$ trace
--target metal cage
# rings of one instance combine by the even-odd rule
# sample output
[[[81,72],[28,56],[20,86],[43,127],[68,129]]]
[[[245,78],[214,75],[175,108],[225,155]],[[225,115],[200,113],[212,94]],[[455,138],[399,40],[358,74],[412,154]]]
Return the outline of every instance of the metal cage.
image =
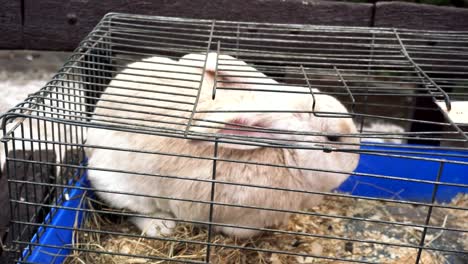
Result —
[[[467,106],[468,92],[468,33],[427,31],[381,28],[341,27],[200,20],[112,13],[107,15],[80,44],[61,69],[47,85],[2,116],[4,152],[2,160],[10,191],[11,228],[3,241],[3,249],[15,263],[167,263],[171,262],[208,263],[466,263],[468,259],[468,197]],[[200,181],[211,189],[208,200],[117,191],[116,194],[203,205],[209,208],[206,219],[149,216],[141,212],[117,209],[102,202],[96,192],[113,192],[92,187],[86,176],[90,173],[118,173],[141,177],[158,177],[170,181]],[[281,172],[298,170],[350,176],[335,190],[311,190],[245,182],[228,182],[223,180],[223,173],[233,173],[242,179],[242,167],[270,168],[282,178]],[[225,115],[248,114],[266,114],[275,118],[284,115],[307,115],[314,120],[352,120],[357,130],[348,132],[319,130],[301,131],[265,127],[261,124],[231,123],[207,118],[211,113]],[[229,144],[248,148],[300,151],[326,159],[327,155],[341,153],[361,159],[356,169],[342,171],[346,166],[327,167],[317,164],[301,167],[257,160],[250,155],[233,156],[222,149]],[[272,202],[292,193],[313,197],[323,195],[323,203],[302,209],[235,203],[227,204],[217,200],[216,190],[225,184],[255,189],[260,196],[265,189],[280,196],[266,197]],[[119,133],[153,139],[170,138],[177,142],[202,141],[210,150],[209,154],[198,156],[183,152],[150,150],[140,146],[90,144],[87,140],[98,130],[105,131],[110,139]],[[212,165],[211,173],[204,179],[190,178],[175,171],[167,174],[142,170],[122,171],[118,164],[129,162],[136,156],[145,158],[168,157],[176,161],[197,159]],[[230,219],[215,221],[216,207],[241,208],[245,210],[266,211],[287,215],[289,224],[276,226],[240,226],[229,224]],[[152,237],[126,225],[127,216],[176,221],[175,234]],[[258,104],[211,109],[201,108],[200,103],[208,95],[213,102],[237,96],[256,96]],[[91,150],[105,149],[110,156],[117,152],[129,159],[91,167],[93,158],[85,155]],[[246,239],[237,239],[214,232],[218,226],[262,231],[261,235]],[[190,59],[192,69],[197,69],[178,78],[172,67],[185,54],[199,54],[201,59]],[[306,108],[292,110],[281,103],[291,96],[308,99]],[[134,63],[153,56],[166,57],[166,63],[146,60],[148,65],[159,64],[158,70],[136,68]],[[209,52],[215,56],[214,82],[207,88],[203,85],[207,75]],[[335,98],[346,108],[338,110],[322,106],[328,96]],[[232,164],[232,172],[223,171],[223,164]],[[223,127],[234,133],[218,133]],[[163,86],[155,92],[147,88]]]

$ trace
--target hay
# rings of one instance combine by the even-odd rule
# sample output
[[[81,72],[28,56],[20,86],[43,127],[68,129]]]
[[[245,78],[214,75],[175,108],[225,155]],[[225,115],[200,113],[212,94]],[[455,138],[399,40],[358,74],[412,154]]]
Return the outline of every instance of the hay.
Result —
[[[83,228],[103,230],[124,233],[119,235],[115,235],[90,232],[76,232],[74,247],[86,250],[95,250],[128,255],[127,256],[106,254],[75,250],[66,260],[66,264],[99,263],[125,263],[129,264],[150,263],[168,263],[154,258],[158,257],[179,260],[204,261],[207,249],[205,245],[179,242],[162,241],[155,239],[145,239],[137,237],[140,233],[133,225],[125,221],[118,222],[94,214],[85,221]],[[212,243],[270,250],[277,250],[311,255],[391,264],[402,263],[414,263],[417,255],[417,248],[392,246],[370,243],[276,233],[268,234],[248,240],[240,241],[217,234],[213,236]],[[292,215],[286,230],[317,235],[344,237],[361,240],[372,240],[391,243],[418,245],[422,234],[422,228],[402,226],[357,220],[306,215]],[[424,224],[427,207],[340,197],[330,197],[322,205],[312,208],[312,212],[323,213],[331,215],[359,217],[385,221],[394,221],[418,224]],[[210,263],[269,263],[273,264],[288,263],[347,263],[345,261],[298,256],[222,247],[211,247]],[[438,248],[467,250],[468,235],[464,232],[445,231],[437,229],[428,229],[424,245]],[[431,225],[468,230],[468,211],[442,208],[433,208]],[[186,224],[178,224],[175,233],[171,239],[207,242],[207,229]],[[448,259],[461,258],[455,254],[449,255],[436,251],[423,251],[420,264],[437,264],[448,263]],[[468,195],[458,195],[450,205],[468,209]],[[133,237],[122,234],[137,235]]]

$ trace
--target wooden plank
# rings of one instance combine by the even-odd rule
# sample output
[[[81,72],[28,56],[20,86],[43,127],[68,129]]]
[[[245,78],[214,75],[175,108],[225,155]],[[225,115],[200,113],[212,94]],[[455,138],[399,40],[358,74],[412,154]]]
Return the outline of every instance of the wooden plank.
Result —
[[[22,32],[21,9],[21,1],[4,0],[0,0],[0,30],[1,34],[0,41],[0,49],[17,49],[22,48]]]
[[[122,12],[140,14],[224,20],[261,22],[314,24],[329,25],[369,26],[371,22],[372,4],[347,3],[341,2],[291,0],[287,1],[279,0],[257,0],[253,1],[237,0],[222,0],[216,1],[194,0],[181,0],[167,1],[163,0],[145,1],[111,0],[92,1],[84,0],[65,1],[59,0],[25,0],[25,23],[24,28],[25,48],[43,50],[73,50],[107,12]]]
[[[433,30],[459,30],[466,31],[468,28],[468,9],[463,8],[445,7],[430,5],[409,3],[397,2],[378,2],[376,6],[374,26],[379,27],[391,27],[412,29]]]

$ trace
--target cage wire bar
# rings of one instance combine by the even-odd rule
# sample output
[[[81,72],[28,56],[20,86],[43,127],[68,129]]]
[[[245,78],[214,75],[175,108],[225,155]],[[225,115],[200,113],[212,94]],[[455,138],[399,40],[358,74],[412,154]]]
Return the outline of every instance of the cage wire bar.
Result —
[[[467,203],[441,203],[443,189],[454,188],[466,196],[468,185],[466,174],[468,168],[466,107],[468,99],[468,31],[427,31],[385,28],[342,27],[201,20],[111,13],[105,16],[73,53],[59,72],[40,90],[2,116],[5,170],[10,192],[11,227],[3,249],[12,256],[12,263],[29,263],[34,250],[55,249],[56,255],[50,260],[56,264],[72,251],[64,263],[73,263],[73,257],[105,256],[185,263],[217,263],[224,250],[238,254],[244,263],[249,263],[248,256],[264,256],[266,263],[273,263],[275,258],[292,263],[309,263],[310,258],[329,263],[382,263],[381,254],[388,263],[420,263],[429,254],[435,263],[455,263],[468,260],[466,244],[468,233],[466,223]],[[399,182],[419,187],[430,186],[429,199],[417,200],[402,197],[397,193],[384,197],[374,197],[361,193],[305,190],[219,180],[221,163],[292,170],[323,172],[380,180],[385,184]],[[437,166],[436,172],[419,179],[407,174],[346,171],[339,167],[327,168],[291,166],[222,156],[219,149],[227,144],[267,148],[340,153],[415,162],[421,166]],[[210,93],[214,101],[227,94],[246,92],[264,94],[265,100],[276,94],[296,94],[313,99],[308,110],[294,110],[275,105],[270,109],[202,109],[198,107],[209,56],[201,60],[193,59],[190,69],[201,70],[188,80],[170,76],[173,63],[186,54],[216,52],[215,80]],[[362,201],[379,208],[393,208],[384,218],[337,210],[291,210],[216,201],[215,191],[219,185],[240,186],[252,189],[323,196],[326,201]],[[99,189],[80,184],[86,171],[111,172],[172,180],[200,182],[211,186],[209,200],[202,200]],[[188,178],[183,175],[127,171],[109,167],[88,166],[84,149],[104,149],[129,155],[166,156],[212,162],[212,173],[209,179]],[[220,129],[229,123],[205,118],[207,114],[227,114],[250,113],[279,115],[288,113],[354,120],[359,133],[344,133],[321,131],[294,131],[239,124],[229,130],[240,132],[234,135],[205,132],[199,129]],[[213,142],[212,153],[205,156],[114,146],[93,145],[86,142],[87,131],[93,128],[178,139]],[[122,194],[168,201],[174,200],[210,206],[206,221],[152,216],[109,208],[96,201],[95,192]],[[213,212],[217,206],[290,214],[319,223],[341,223],[328,231],[269,227],[240,226],[214,221]],[[155,238],[137,233],[91,225],[97,218],[109,221],[132,216],[162,220],[175,220],[179,225],[194,224],[208,229],[200,238],[171,236]],[[101,246],[94,247],[82,240],[90,237],[133,239],[203,249],[186,257],[172,253],[112,251]],[[222,241],[214,231],[215,226],[264,231],[266,235],[248,242]],[[44,243],[43,234],[52,229],[73,232],[73,240],[63,244]],[[316,104],[324,94],[334,96],[346,107],[347,111],[317,110]],[[125,74],[133,77],[132,82],[144,85],[163,85],[166,89],[153,91],[124,84],[127,80],[109,85],[125,69],[133,70]],[[164,65],[158,70],[132,68],[132,63],[152,56],[162,56],[175,60],[167,63],[146,61],[148,65]],[[54,219],[60,210],[77,213],[73,225],[55,225]],[[338,252],[327,252],[327,247],[313,253],[303,248],[314,241],[326,245],[333,242]],[[238,64],[220,55],[230,55],[263,73],[265,77],[253,76],[249,67],[231,69]],[[258,241],[272,239],[293,242],[284,248],[268,248]],[[398,240],[386,237],[393,230],[409,230],[410,238]],[[409,253],[414,258],[392,257],[386,248]],[[350,254],[349,245],[354,245],[354,250],[372,248],[367,254]],[[363,229],[369,228],[382,237],[367,237]],[[372,124],[389,124],[389,131],[375,129]],[[305,139],[280,137],[273,139],[269,135],[297,135]],[[397,215],[404,210],[414,213],[416,217]],[[76,207],[63,204],[72,200],[79,201]],[[262,136],[241,136],[250,132],[259,132]],[[168,83],[158,83],[152,76],[159,76]],[[234,81],[226,79],[225,70],[230,71]],[[112,115],[94,111],[99,108],[108,110]],[[271,78],[278,83],[265,85],[265,80]],[[73,190],[79,191],[79,196],[69,197]],[[342,138],[361,140],[357,144]],[[440,221],[440,214],[445,212],[445,220]],[[38,153],[29,159],[28,152]],[[145,96],[135,95],[145,91]],[[456,175],[462,182],[454,181]],[[386,186],[375,186],[385,190]]]

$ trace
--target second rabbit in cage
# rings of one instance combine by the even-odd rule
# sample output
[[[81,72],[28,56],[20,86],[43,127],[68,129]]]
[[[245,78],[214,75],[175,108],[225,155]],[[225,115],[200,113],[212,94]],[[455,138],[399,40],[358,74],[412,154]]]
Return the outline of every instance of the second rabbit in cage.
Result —
[[[130,219],[149,236],[171,235],[177,220],[213,224],[214,231],[240,238],[248,238],[261,233],[261,228],[281,226],[287,222],[291,212],[305,209],[318,204],[323,197],[319,192],[328,192],[338,187],[358,165],[359,156],[352,151],[359,148],[359,138],[353,136],[357,131],[352,119],[344,117],[320,117],[311,113],[312,100],[307,87],[282,85],[239,59],[210,52],[207,59],[204,54],[189,54],[178,60],[160,57],[152,57],[130,64],[112,80],[97,105],[92,121],[95,125],[88,130],[87,147],[89,178],[99,197],[113,207],[127,209],[138,214]],[[336,98],[317,93],[315,111],[346,113],[345,108]],[[113,122],[128,128],[119,131],[110,129]],[[218,88],[214,101],[212,95],[214,84]],[[323,146],[328,146],[328,153],[323,152]]]

